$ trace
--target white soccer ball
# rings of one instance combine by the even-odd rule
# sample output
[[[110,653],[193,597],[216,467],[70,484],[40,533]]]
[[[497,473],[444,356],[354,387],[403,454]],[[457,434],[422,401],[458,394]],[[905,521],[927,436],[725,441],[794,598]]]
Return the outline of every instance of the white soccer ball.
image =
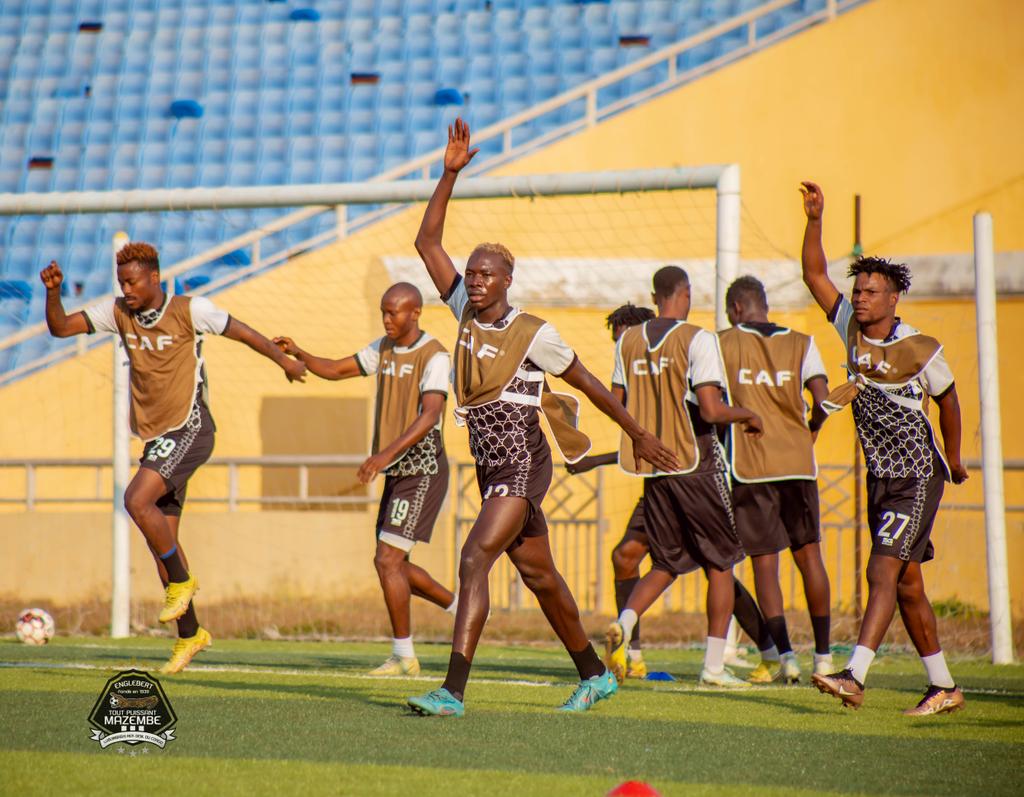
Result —
[[[53,637],[55,630],[55,624],[51,615],[46,611],[40,608],[23,609],[19,615],[16,625],[16,635],[23,643],[31,645],[44,645]]]

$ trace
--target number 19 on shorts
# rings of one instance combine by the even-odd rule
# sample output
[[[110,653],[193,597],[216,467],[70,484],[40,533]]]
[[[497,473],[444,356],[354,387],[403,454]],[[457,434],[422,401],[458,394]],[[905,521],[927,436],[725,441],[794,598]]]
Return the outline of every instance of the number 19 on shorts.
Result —
[[[401,527],[408,515],[410,506],[410,502],[406,499],[400,498],[393,498],[390,510],[390,525],[396,527]]]

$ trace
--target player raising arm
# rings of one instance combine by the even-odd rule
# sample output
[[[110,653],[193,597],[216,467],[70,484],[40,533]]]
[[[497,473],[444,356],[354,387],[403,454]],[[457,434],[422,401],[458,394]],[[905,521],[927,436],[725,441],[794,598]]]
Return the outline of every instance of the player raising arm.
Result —
[[[386,473],[375,530],[377,540],[374,561],[393,631],[392,656],[369,673],[373,676],[418,675],[420,670],[411,635],[410,595],[421,597],[454,614],[456,602],[453,594],[430,576],[427,571],[408,560],[416,542],[429,543],[436,519],[447,492],[449,470],[442,437],[442,416],[448,391],[450,358],[442,344],[418,326],[423,303],[419,289],[408,283],[397,283],[383,294],[380,307],[385,334],[354,355],[339,359],[322,358],[306,352],[287,337],[274,338],[283,351],[306,363],[313,374],[332,381],[375,374],[377,394],[372,451],[357,473],[361,482],[368,483],[379,473]]]
[[[177,538],[189,478],[213,453],[215,427],[208,405],[205,366],[201,351],[204,334],[221,335],[244,343],[281,367],[289,381],[303,381],[307,366],[286,356],[272,342],[204,297],[168,296],[162,290],[157,250],[147,243],[127,243],[117,254],[117,278],[124,295],[67,316],[59,292],[64,277],[58,263],[52,262],[39,274],[46,289],[46,320],[50,333],[57,338],[104,331],[119,335],[128,357],[130,368],[131,431],[145,442],[140,467],[125,490],[125,508],[142,532],[153,555],[165,590],[165,601],[159,622],[177,621],[178,638],[169,661],[160,671],[165,674],[180,672],[198,652],[212,644],[210,633],[199,625],[191,598],[199,587]]]
[[[954,711],[964,706],[964,697],[950,675],[938,640],[935,614],[925,593],[921,564],[935,555],[929,537],[947,479],[958,485],[968,477],[960,459],[961,419],[955,384],[940,343],[903,322],[895,313],[899,297],[910,289],[911,276],[908,266],[873,257],[859,257],[849,266],[849,276],[855,278],[850,301],[845,298],[827,276],[827,261],[822,243],[823,193],[818,185],[805,181],[801,188],[806,222],[802,254],[803,279],[846,346],[849,381],[828,396],[828,406],[839,408],[850,402],[867,467],[868,514],[873,546],[867,565],[868,600],[858,640],[845,670],[827,675],[813,674],[812,681],[823,692],[839,697],[845,706],[859,707],[863,701],[865,676],[898,606],[903,622],[928,674],[929,686],[920,703],[904,713],[917,716]],[[926,412],[928,398],[937,402],[945,456],[940,452]]]
[[[446,209],[458,174],[473,158],[468,126],[459,119],[449,130],[444,172],[427,207],[415,245],[437,289],[460,322],[454,369],[458,419],[468,426],[483,508],[462,549],[459,573],[460,596],[448,673],[442,688],[408,700],[415,711],[431,715],[462,715],[470,666],[489,610],[488,574],[497,558],[506,552],[535,597],[575,664],[581,683],[562,707],[566,711],[583,711],[617,691],[617,682],[596,654],[582,626],[576,602],[554,564],[541,505],[552,476],[551,451],[540,428],[539,413],[543,410],[566,460],[576,461],[589,451],[590,441],[575,427],[579,404],[574,397],[550,393],[544,374],[558,376],[585,394],[597,407],[617,422],[634,443],[636,456],[672,469],[676,463],[674,454],[645,432],[587,369],[551,325],[510,305],[507,294],[513,278],[514,258],[501,244],[479,244],[469,257],[464,278],[458,274],[442,243]]]

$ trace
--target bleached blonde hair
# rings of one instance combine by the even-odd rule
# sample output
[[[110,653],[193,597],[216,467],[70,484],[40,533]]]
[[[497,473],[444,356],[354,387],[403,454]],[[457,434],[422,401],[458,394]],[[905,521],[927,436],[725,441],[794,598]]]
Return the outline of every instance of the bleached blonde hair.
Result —
[[[471,254],[470,258],[478,254],[492,254],[500,257],[508,269],[511,274],[514,268],[515,259],[507,247],[499,243],[489,243],[485,242],[477,245]]]

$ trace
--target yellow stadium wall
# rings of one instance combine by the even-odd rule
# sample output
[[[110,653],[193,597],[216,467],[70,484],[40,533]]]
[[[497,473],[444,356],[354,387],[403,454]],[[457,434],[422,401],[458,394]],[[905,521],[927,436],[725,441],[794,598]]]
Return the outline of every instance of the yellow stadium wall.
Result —
[[[866,247],[882,253],[913,254],[970,251],[970,215],[982,206],[995,214],[997,250],[1024,250],[1024,152],[1007,144],[1007,132],[1024,128],[1024,98],[1013,79],[1024,72],[1024,56],[1013,36],[1024,24],[1024,7],[995,0],[966,4],[950,0],[875,0],[854,11],[504,168],[505,173],[575,171],[721,162],[741,163],[745,212],[766,239],[783,251],[798,252],[802,221],[796,185],[804,177],[822,182],[829,203],[825,242],[834,257],[848,250],[851,195],[864,196]],[[219,294],[216,302],[267,334],[291,334],[309,350],[342,356],[380,335],[376,301],[388,281],[380,257],[410,254],[420,211],[416,207],[330,247],[295,259],[267,275]],[[203,592],[226,594],[243,580],[230,569],[245,550],[246,580],[299,591],[366,591],[377,583],[369,559],[372,513],[234,513],[193,504],[182,527],[190,553],[208,569]],[[108,345],[0,390],[0,458],[110,455],[111,353]],[[19,511],[0,511],[0,561],[6,564],[4,591],[59,600],[108,588],[109,534],[101,515]],[[589,201],[587,227],[568,226],[550,204],[458,203],[449,215],[449,248],[464,256],[478,239],[501,239],[520,257],[550,254],[651,257],[708,256],[706,249],[686,252],[639,225],[639,235],[594,238],[593,229],[613,229],[614,199]],[[207,348],[220,455],[255,456],[265,452],[260,427],[264,399],[285,397],[370,398],[370,380],[289,385],[274,367],[228,340],[210,339]],[[904,318],[941,338],[959,380],[964,419],[964,457],[980,455],[973,306],[968,300],[905,301]],[[983,532],[978,514],[943,511],[934,534],[939,557],[929,569],[931,595],[986,606]],[[1024,433],[1010,409],[1024,386],[1014,346],[1024,335],[1020,298],[999,302],[1005,457],[1024,458]],[[606,308],[536,308],[558,327],[598,376],[610,374],[611,346],[602,325]],[[608,472],[606,553],[617,538],[639,490],[637,481]],[[834,379],[840,378],[841,347],[816,308],[776,316],[816,335]],[[817,446],[820,462],[849,463],[854,447],[849,414],[830,420]],[[1007,515],[1014,610],[1024,612],[1024,516]],[[314,551],[319,562],[346,561],[344,570],[318,564],[308,575],[278,554],[298,543]],[[583,418],[597,449],[610,449],[618,439],[612,426],[589,408]],[[40,484],[41,494],[92,489],[92,478],[64,472]],[[445,342],[453,340],[455,323],[444,308],[427,307],[422,324]],[[207,469],[189,485],[192,498],[224,493],[224,473]],[[981,503],[980,475],[965,486],[947,489],[946,502]],[[138,590],[152,590],[152,567],[137,549],[132,563]],[[452,458],[468,459],[464,432],[449,425],[445,434]],[[437,543],[426,556],[450,582],[449,550]],[[0,494],[17,495],[23,488],[21,474],[0,472]],[[1007,502],[1024,504],[1024,477],[1007,476]],[[843,601],[853,593],[848,539],[843,543]],[[673,606],[696,607],[691,583],[677,587]],[[695,308],[694,322],[711,325],[711,308]],[[435,540],[450,539],[450,511]],[[749,227],[743,242],[747,257],[756,252]],[[259,490],[259,476],[247,476],[242,489]],[[255,538],[268,549],[262,559],[252,552]],[[609,577],[604,606],[612,606]],[[654,213],[664,198],[649,198]]]

